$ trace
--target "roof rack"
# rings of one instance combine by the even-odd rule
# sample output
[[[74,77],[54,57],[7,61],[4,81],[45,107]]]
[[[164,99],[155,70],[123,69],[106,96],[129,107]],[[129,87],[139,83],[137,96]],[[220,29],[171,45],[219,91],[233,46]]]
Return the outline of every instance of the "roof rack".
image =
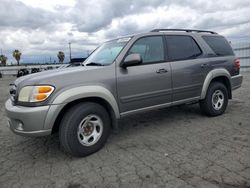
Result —
[[[204,32],[214,34],[218,34],[216,32],[204,30],[200,30],[188,29],[156,29],[149,31],[152,32],[157,32],[172,31],[178,31],[191,32],[195,32],[199,33]]]

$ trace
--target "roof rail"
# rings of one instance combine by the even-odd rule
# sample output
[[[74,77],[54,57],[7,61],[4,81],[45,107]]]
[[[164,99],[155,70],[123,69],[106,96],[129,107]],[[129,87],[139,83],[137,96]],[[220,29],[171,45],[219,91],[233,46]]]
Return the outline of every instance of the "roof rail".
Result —
[[[204,32],[214,34],[218,34],[216,32],[204,30],[200,30],[188,29],[156,29],[149,31],[152,32],[157,32],[172,31],[178,31],[191,32],[195,32],[199,33]]]

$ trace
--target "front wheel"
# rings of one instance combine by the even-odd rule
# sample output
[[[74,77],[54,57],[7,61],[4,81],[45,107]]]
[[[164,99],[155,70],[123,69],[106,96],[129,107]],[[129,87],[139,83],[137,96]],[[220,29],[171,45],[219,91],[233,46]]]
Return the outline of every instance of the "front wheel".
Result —
[[[226,109],[228,102],[228,91],[226,87],[223,83],[219,82],[212,82],[209,87],[207,91],[207,93],[205,99],[200,101],[200,107],[201,109],[206,115],[211,116],[217,116],[223,114]]]
[[[75,106],[68,110],[62,120],[59,130],[59,136],[60,142],[65,151],[75,156],[81,157],[86,156],[95,152],[101,149],[105,143],[109,135],[110,131],[110,120],[109,115],[105,108],[98,104],[94,103],[86,102],[88,103],[82,103]]]

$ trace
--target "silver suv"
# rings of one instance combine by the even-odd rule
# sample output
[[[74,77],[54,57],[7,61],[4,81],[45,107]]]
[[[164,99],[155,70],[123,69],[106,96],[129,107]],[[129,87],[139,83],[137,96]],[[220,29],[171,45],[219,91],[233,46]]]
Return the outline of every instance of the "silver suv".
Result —
[[[231,47],[224,37],[212,31],[168,29],[157,29],[150,32],[123,37],[106,42],[97,48],[81,66],[38,73],[22,77],[10,84],[10,98],[5,105],[10,129],[17,134],[27,136],[43,136],[58,132],[61,145],[65,150],[75,156],[85,156],[97,151],[104,145],[112,128],[117,128],[117,120],[125,116],[150,110],[189,103],[199,102],[201,109],[206,115],[215,116],[223,114],[228,104],[228,99],[232,99],[232,90],[241,87],[242,77],[240,73],[240,62],[235,56]]]

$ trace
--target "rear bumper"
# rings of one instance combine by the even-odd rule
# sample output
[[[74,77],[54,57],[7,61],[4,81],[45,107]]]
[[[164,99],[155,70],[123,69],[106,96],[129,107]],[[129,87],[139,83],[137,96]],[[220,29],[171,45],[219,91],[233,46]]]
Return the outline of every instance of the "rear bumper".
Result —
[[[240,73],[239,75],[233,76],[231,78],[231,84],[232,90],[234,90],[240,87],[241,87],[243,79],[243,77]]]

